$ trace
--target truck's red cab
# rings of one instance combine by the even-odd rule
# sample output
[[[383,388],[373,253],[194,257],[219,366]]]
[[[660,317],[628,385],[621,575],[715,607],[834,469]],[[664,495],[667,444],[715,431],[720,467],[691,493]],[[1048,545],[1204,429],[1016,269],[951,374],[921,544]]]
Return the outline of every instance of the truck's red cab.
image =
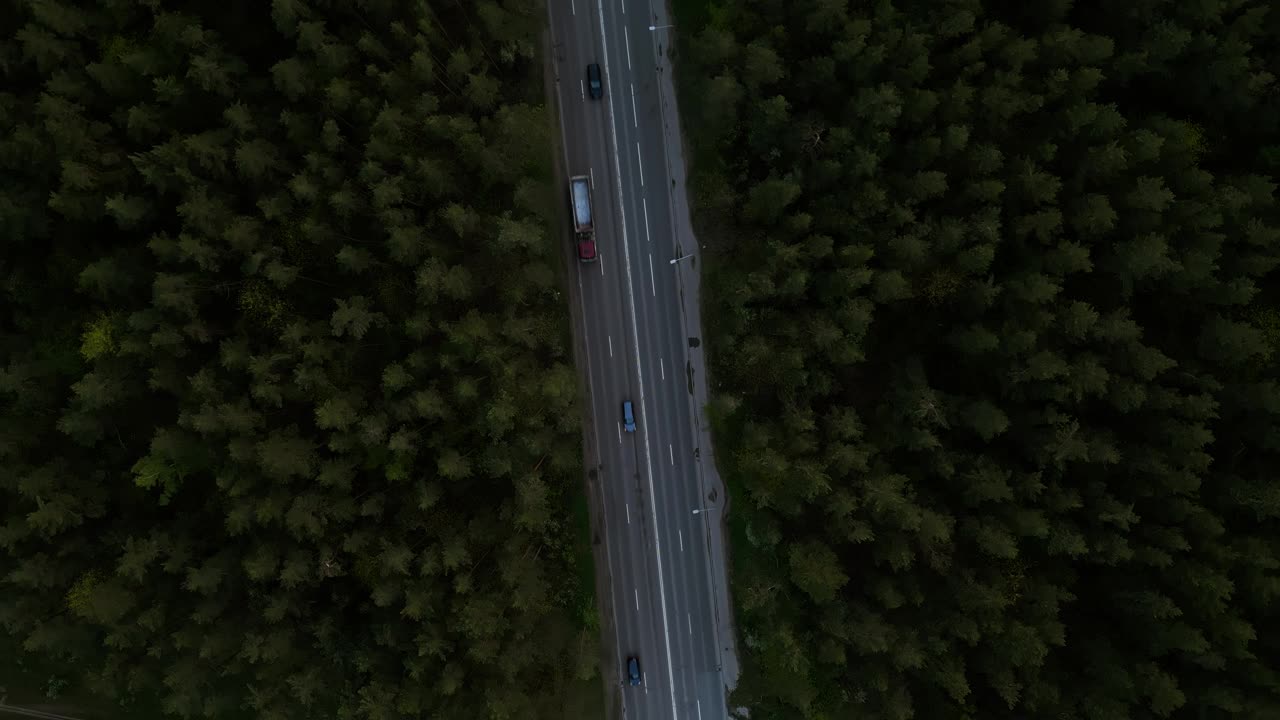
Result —
[[[577,249],[579,260],[583,262],[592,262],[596,260],[596,244],[593,236],[588,234],[578,236]]]

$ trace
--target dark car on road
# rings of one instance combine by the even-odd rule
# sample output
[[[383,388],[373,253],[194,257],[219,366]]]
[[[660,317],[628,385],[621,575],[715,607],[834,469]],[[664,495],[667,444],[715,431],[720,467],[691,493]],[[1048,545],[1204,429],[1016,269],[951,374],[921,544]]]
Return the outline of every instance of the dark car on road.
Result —
[[[587,66],[587,80],[588,92],[591,98],[598,99],[602,97],[602,84],[600,67],[598,63],[592,63]]]
[[[639,659],[633,656],[628,658],[628,680],[630,685],[635,686],[641,685],[642,680],[638,660]]]
[[[624,401],[623,406],[623,417],[624,429],[628,432],[635,432],[636,428],[631,401]]]

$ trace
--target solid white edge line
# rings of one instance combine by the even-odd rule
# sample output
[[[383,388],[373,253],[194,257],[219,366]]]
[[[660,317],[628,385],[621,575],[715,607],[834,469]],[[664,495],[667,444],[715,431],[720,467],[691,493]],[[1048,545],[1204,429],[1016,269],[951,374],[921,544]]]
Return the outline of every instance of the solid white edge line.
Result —
[[[645,404],[643,377],[639,343],[638,325],[634,302],[634,285],[630,266],[629,245],[626,228],[621,176],[620,157],[618,152],[616,119],[613,104],[613,94],[609,93],[610,138],[617,165],[615,173],[615,187],[619,201],[619,212],[622,219],[622,234],[624,246],[624,263],[626,270],[629,297],[633,301],[628,306],[635,344],[635,354],[641,423],[644,427],[645,460],[648,472],[647,479],[650,496],[654,497],[652,464]],[[672,720],[680,720],[675,694],[674,670],[670,642],[669,621],[667,615],[664,577],[657,517],[656,502],[650,502],[649,506],[655,531],[652,535],[658,572],[661,614],[663,623],[664,641],[671,701]],[[608,66],[607,35],[605,31],[603,0],[597,0],[600,32],[603,50],[604,76],[609,77]]]

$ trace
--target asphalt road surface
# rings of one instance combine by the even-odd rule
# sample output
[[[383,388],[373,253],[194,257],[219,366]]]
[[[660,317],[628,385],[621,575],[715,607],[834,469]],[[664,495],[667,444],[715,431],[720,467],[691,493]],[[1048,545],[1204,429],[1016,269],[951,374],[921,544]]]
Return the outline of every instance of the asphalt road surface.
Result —
[[[627,719],[726,719],[728,690],[737,681],[737,666],[727,585],[722,515],[726,498],[715,470],[703,409],[706,397],[698,315],[697,246],[689,226],[682,157],[667,47],[672,29],[664,6],[641,0],[549,0],[552,80],[564,147],[565,246],[574,245],[568,227],[568,176],[583,174],[591,176],[598,257],[595,263],[576,263],[575,334],[588,394],[587,465],[590,471],[605,640],[614,645],[610,706]],[[603,72],[603,99],[591,99],[586,86],[586,67],[599,62]],[[626,659],[638,657],[644,679],[638,688],[627,684]],[[636,432],[624,432],[621,407],[628,399],[634,404]]]

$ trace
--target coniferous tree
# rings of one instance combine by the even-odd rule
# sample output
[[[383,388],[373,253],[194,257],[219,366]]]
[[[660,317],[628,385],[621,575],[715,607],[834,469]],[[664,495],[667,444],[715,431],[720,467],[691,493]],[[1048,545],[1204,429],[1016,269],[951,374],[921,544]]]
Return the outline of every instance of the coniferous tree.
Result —
[[[568,507],[578,472],[575,386],[551,266],[560,256],[528,199],[548,195],[543,144],[529,130],[544,121],[534,63],[541,14],[529,3],[366,5],[357,10],[290,1],[209,9],[25,0],[0,10],[1,114],[11,121],[0,146],[0,459],[4,517],[0,521],[0,639],[32,662],[58,662],[105,699],[185,717],[508,717],[551,708],[581,639],[592,643],[596,629],[573,626],[581,607]],[[531,667],[567,668],[551,684]]]
[[[1274,552],[1240,553],[1277,543],[1277,517],[1262,496],[1276,423],[1266,311],[1276,303],[1270,277],[1277,261],[1275,175],[1275,48],[1257,38],[1278,26],[1261,4],[1117,7],[1100,4],[894,1],[864,8],[813,0],[723,4],[682,21],[683,102],[695,154],[690,189],[701,239],[709,250],[707,343],[721,394],[714,402],[727,473],[737,482],[734,586],[744,642],[744,674],[736,697],[754,717],[1269,717],[1277,712],[1276,643],[1257,631],[1277,618],[1250,580],[1274,564]],[[802,417],[838,419],[839,433],[805,434]],[[824,237],[822,255],[806,254],[810,235]]]

